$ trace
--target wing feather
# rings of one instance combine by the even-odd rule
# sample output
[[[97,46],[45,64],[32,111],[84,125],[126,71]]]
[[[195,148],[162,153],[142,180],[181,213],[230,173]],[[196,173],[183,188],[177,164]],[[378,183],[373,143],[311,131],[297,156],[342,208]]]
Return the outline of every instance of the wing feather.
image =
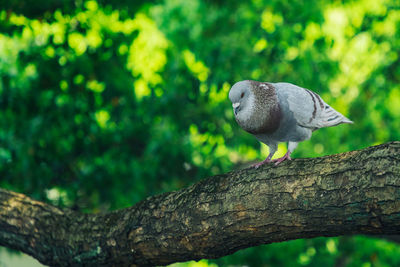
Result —
[[[320,96],[314,92],[288,83],[278,83],[276,86],[281,94],[285,95],[289,106],[289,110],[293,113],[294,118],[297,120],[298,124],[304,127],[314,129],[333,126],[343,123],[354,123],[324,102]]]

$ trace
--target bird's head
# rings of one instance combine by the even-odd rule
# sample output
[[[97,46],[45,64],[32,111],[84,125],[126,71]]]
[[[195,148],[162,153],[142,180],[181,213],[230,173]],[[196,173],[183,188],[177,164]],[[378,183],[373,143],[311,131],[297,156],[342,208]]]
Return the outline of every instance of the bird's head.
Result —
[[[230,90],[229,94],[229,98],[232,103],[232,105],[234,112],[235,116],[239,116],[239,114],[245,112],[250,111],[251,106],[253,105],[254,95],[253,91],[251,90],[252,86],[252,84],[250,80],[246,80],[235,83]]]

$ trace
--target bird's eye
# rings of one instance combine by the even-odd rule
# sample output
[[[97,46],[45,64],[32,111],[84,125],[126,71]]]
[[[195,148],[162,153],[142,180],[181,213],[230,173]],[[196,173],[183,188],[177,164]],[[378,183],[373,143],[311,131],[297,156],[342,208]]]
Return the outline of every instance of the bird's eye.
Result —
[[[244,92],[241,93],[241,98],[245,97],[244,96]]]

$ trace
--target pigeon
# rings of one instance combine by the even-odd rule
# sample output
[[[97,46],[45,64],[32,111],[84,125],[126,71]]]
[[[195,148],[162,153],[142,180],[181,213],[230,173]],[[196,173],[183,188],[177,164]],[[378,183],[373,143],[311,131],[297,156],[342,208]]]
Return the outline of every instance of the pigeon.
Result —
[[[268,82],[260,82],[252,80],[237,81],[229,91],[229,98],[232,103],[235,119],[242,129],[255,136],[255,138],[269,147],[269,155],[265,160],[252,166],[258,168],[267,163],[273,162],[277,165],[286,160],[291,160],[290,155],[301,141],[308,140],[311,136],[313,131],[323,127],[335,126],[344,123],[352,124],[353,122],[324,102],[320,96],[313,91],[285,82],[272,83]],[[288,142],[288,149],[286,153],[282,158],[271,160],[280,142]]]

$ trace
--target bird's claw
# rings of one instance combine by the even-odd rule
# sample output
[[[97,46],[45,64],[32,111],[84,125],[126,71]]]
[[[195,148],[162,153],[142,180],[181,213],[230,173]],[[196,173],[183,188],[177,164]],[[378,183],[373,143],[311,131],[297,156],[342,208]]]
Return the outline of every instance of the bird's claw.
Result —
[[[263,165],[271,162],[271,159],[268,158],[263,161],[252,165],[252,168],[253,166],[256,170],[257,169]]]
[[[279,165],[282,162],[286,160],[291,160],[290,153],[287,152],[283,157],[276,159],[275,159],[271,161],[275,163],[275,166]]]
[[[264,161],[251,165],[256,169],[257,169],[263,165],[271,162],[275,163],[274,165],[276,166],[280,164],[282,162],[286,160],[291,160],[290,154],[289,150],[283,157],[277,159],[271,160],[269,155]]]

